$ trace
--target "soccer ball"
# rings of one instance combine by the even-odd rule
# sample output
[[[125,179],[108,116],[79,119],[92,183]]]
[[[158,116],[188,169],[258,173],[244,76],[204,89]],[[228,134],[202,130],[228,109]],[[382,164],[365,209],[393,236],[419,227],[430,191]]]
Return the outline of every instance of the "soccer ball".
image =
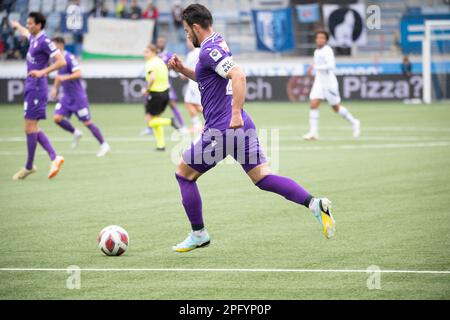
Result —
[[[110,225],[101,230],[98,237],[98,245],[100,250],[105,254],[109,256],[119,256],[123,254],[128,248],[129,244],[129,238],[128,234],[126,230],[119,226],[114,225]]]

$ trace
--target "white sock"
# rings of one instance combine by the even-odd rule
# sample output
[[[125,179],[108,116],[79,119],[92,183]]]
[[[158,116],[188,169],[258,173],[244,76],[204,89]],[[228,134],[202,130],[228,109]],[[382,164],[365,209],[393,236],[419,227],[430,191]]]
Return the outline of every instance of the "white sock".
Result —
[[[191,118],[193,126],[196,127],[200,127],[201,125],[201,121],[199,117],[197,116],[195,116]]]
[[[205,235],[205,230],[203,227],[203,229],[195,231],[193,231],[193,235],[197,237],[201,237]]]
[[[355,118],[352,115],[345,107],[341,105],[339,109],[338,114],[342,116],[343,118],[353,124],[355,122]]]
[[[310,109],[310,117],[309,121],[310,127],[310,133],[317,135],[318,133],[318,127],[320,114],[319,113],[319,109]]]
[[[316,211],[317,207],[319,204],[320,199],[317,198],[313,198],[310,203],[309,206],[309,208],[314,215],[315,213],[315,209]]]

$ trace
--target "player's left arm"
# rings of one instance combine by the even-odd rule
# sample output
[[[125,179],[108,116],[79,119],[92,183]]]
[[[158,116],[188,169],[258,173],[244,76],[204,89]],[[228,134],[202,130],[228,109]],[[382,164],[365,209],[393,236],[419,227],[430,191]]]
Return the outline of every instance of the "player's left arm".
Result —
[[[52,57],[55,61],[46,68],[39,70],[33,70],[27,75],[38,78],[45,76],[46,76],[50,73],[63,67],[67,64],[63,56],[59,50],[55,51],[54,55]]]
[[[242,69],[236,65],[228,72],[227,78],[231,80],[232,86],[233,97],[232,102],[232,114],[230,124],[230,129],[236,129],[240,128],[244,126],[244,122],[241,113],[244,106],[246,93],[246,76]]]
[[[186,77],[196,82],[197,82],[195,72],[195,70],[186,67],[181,60],[177,55],[173,55],[173,57],[169,60],[168,65],[169,68],[177,72],[182,74]]]

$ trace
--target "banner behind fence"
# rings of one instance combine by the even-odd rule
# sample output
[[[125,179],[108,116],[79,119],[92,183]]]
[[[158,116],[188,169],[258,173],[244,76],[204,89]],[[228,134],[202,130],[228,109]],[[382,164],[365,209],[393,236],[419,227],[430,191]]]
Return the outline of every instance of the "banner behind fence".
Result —
[[[143,20],[122,20],[117,24],[117,19],[111,18],[90,18],[88,21],[88,32],[85,36],[83,47],[85,54],[113,56],[120,57],[137,57],[142,58],[144,49],[152,40],[154,22],[149,19]]]
[[[399,75],[345,75],[338,77],[342,99],[359,100],[392,100],[422,98],[422,75],[414,75],[410,77]],[[312,77],[300,76],[286,76],[276,77],[248,77],[246,101],[290,101],[294,102],[307,101],[313,81]],[[90,102],[95,103],[143,103],[143,98],[140,91],[145,85],[144,80],[139,78],[106,78],[104,79],[84,79]],[[24,81],[20,79],[0,79],[0,103],[10,103],[23,104],[23,97]],[[175,77],[173,84],[178,96],[178,101],[182,101],[183,86],[187,83]],[[445,83],[450,83],[450,75],[446,75],[448,79]],[[446,90],[448,95],[450,90]]]

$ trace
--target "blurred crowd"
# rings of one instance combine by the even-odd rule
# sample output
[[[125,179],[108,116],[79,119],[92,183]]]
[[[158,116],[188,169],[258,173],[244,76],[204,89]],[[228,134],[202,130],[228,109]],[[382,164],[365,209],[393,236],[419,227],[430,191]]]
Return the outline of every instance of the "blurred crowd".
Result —
[[[157,7],[153,1],[149,1],[146,6],[142,6],[142,1],[134,0],[114,0],[114,7],[108,6],[105,0],[94,0],[93,8],[86,12],[82,12],[89,17],[103,17],[138,20],[139,19],[150,19],[154,21],[153,42],[158,38],[160,13]],[[9,26],[9,22],[10,14],[13,12],[16,1],[12,0],[0,0],[0,19],[1,23],[0,44],[0,59],[24,59],[28,49],[28,41],[22,37]],[[183,8],[181,1],[174,1],[171,10],[171,14],[173,26],[176,31],[178,42],[184,42],[184,32],[182,24],[181,15]],[[83,38],[82,33],[74,33],[72,36],[74,46],[76,55],[80,55]],[[72,5],[79,6],[81,11],[83,11],[79,0],[68,0],[67,7]],[[21,23],[26,23],[22,19]],[[58,32],[59,30],[51,30]]]

